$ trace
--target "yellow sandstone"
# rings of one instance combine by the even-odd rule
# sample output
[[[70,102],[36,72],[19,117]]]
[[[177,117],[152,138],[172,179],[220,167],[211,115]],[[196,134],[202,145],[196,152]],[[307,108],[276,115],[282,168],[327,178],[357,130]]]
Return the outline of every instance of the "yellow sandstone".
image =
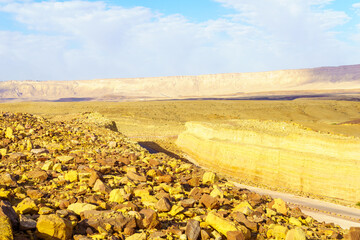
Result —
[[[358,184],[360,180],[360,138],[317,132],[306,128],[294,123],[256,120],[229,120],[218,123],[190,122],[186,123],[187,130],[179,135],[177,143],[190,157],[200,165],[234,177],[255,183],[295,191],[299,191],[306,194],[314,194],[344,200],[350,202],[360,202],[360,189]]]

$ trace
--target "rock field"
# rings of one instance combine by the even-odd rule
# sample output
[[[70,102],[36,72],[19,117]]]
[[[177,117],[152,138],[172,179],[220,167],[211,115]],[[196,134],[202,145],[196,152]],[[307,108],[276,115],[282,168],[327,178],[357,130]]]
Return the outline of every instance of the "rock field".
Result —
[[[73,239],[77,240],[96,239],[127,239],[131,240],[162,239],[201,240],[213,239],[217,240],[224,239],[238,240],[245,239],[285,239],[289,240],[314,239],[359,239],[360,229],[356,227],[346,231],[333,224],[320,223],[305,215],[298,208],[290,209],[282,199],[273,199],[234,186],[224,178],[212,172],[207,172],[187,162],[172,158],[164,154],[151,154],[121,134],[96,124],[97,115],[85,114],[74,120],[54,123],[42,118],[27,114],[0,113],[0,240],[21,239]]]

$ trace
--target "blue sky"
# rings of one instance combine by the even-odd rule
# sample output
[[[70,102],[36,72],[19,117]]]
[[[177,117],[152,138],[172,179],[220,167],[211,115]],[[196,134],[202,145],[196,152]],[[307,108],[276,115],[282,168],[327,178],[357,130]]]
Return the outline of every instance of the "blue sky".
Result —
[[[138,0],[64,1],[0,0],[0,80],[74,80],[104,78],[143,77],[238,72],[249,72],[356,64],[360,64],[360,0],[212,0]]]

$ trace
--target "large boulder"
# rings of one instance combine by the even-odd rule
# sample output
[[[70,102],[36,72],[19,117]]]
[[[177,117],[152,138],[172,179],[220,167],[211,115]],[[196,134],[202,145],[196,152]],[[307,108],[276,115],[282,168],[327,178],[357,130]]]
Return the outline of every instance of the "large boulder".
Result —
[[[72,235],[72,225],[70,221],[66,219],[62,218],[55,214],[50,214],[52,215],[41,215],[38,219],[36,227],[37,229],[37,236],[43,239],[48,240],[66,240],[71,239]]]

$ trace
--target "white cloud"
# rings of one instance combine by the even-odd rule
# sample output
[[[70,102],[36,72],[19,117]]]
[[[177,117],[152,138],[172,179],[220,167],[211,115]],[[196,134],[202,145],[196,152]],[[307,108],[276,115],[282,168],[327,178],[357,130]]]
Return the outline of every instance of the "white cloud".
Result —
[[[330,31],[335,27],[345,23],[349,19],[345,13],[331,10],[324,7],[330,0],[305,1],[297,0],[290,1],[280,0],[244,0],[240,2],[236,0],[216,0],[226,6],[236,10],[238,14],[198,23],[191,22],[182,15],[164,15],[143,7],[129,8],[108,5],[103,2],[90,2],[84,1],[8,3],[3,5],[0,10],[14,14],[16,20],[28,28],[32,34],[8,32],[0,32],[0,66],[8,66],[1,70],[1,80],[20,79],[82,79],[122,77],[178,75],[227,72],[258,71],[276,69],[346,64],[353,63],[357,58],[352,49],[336,39],[336,34]]]

